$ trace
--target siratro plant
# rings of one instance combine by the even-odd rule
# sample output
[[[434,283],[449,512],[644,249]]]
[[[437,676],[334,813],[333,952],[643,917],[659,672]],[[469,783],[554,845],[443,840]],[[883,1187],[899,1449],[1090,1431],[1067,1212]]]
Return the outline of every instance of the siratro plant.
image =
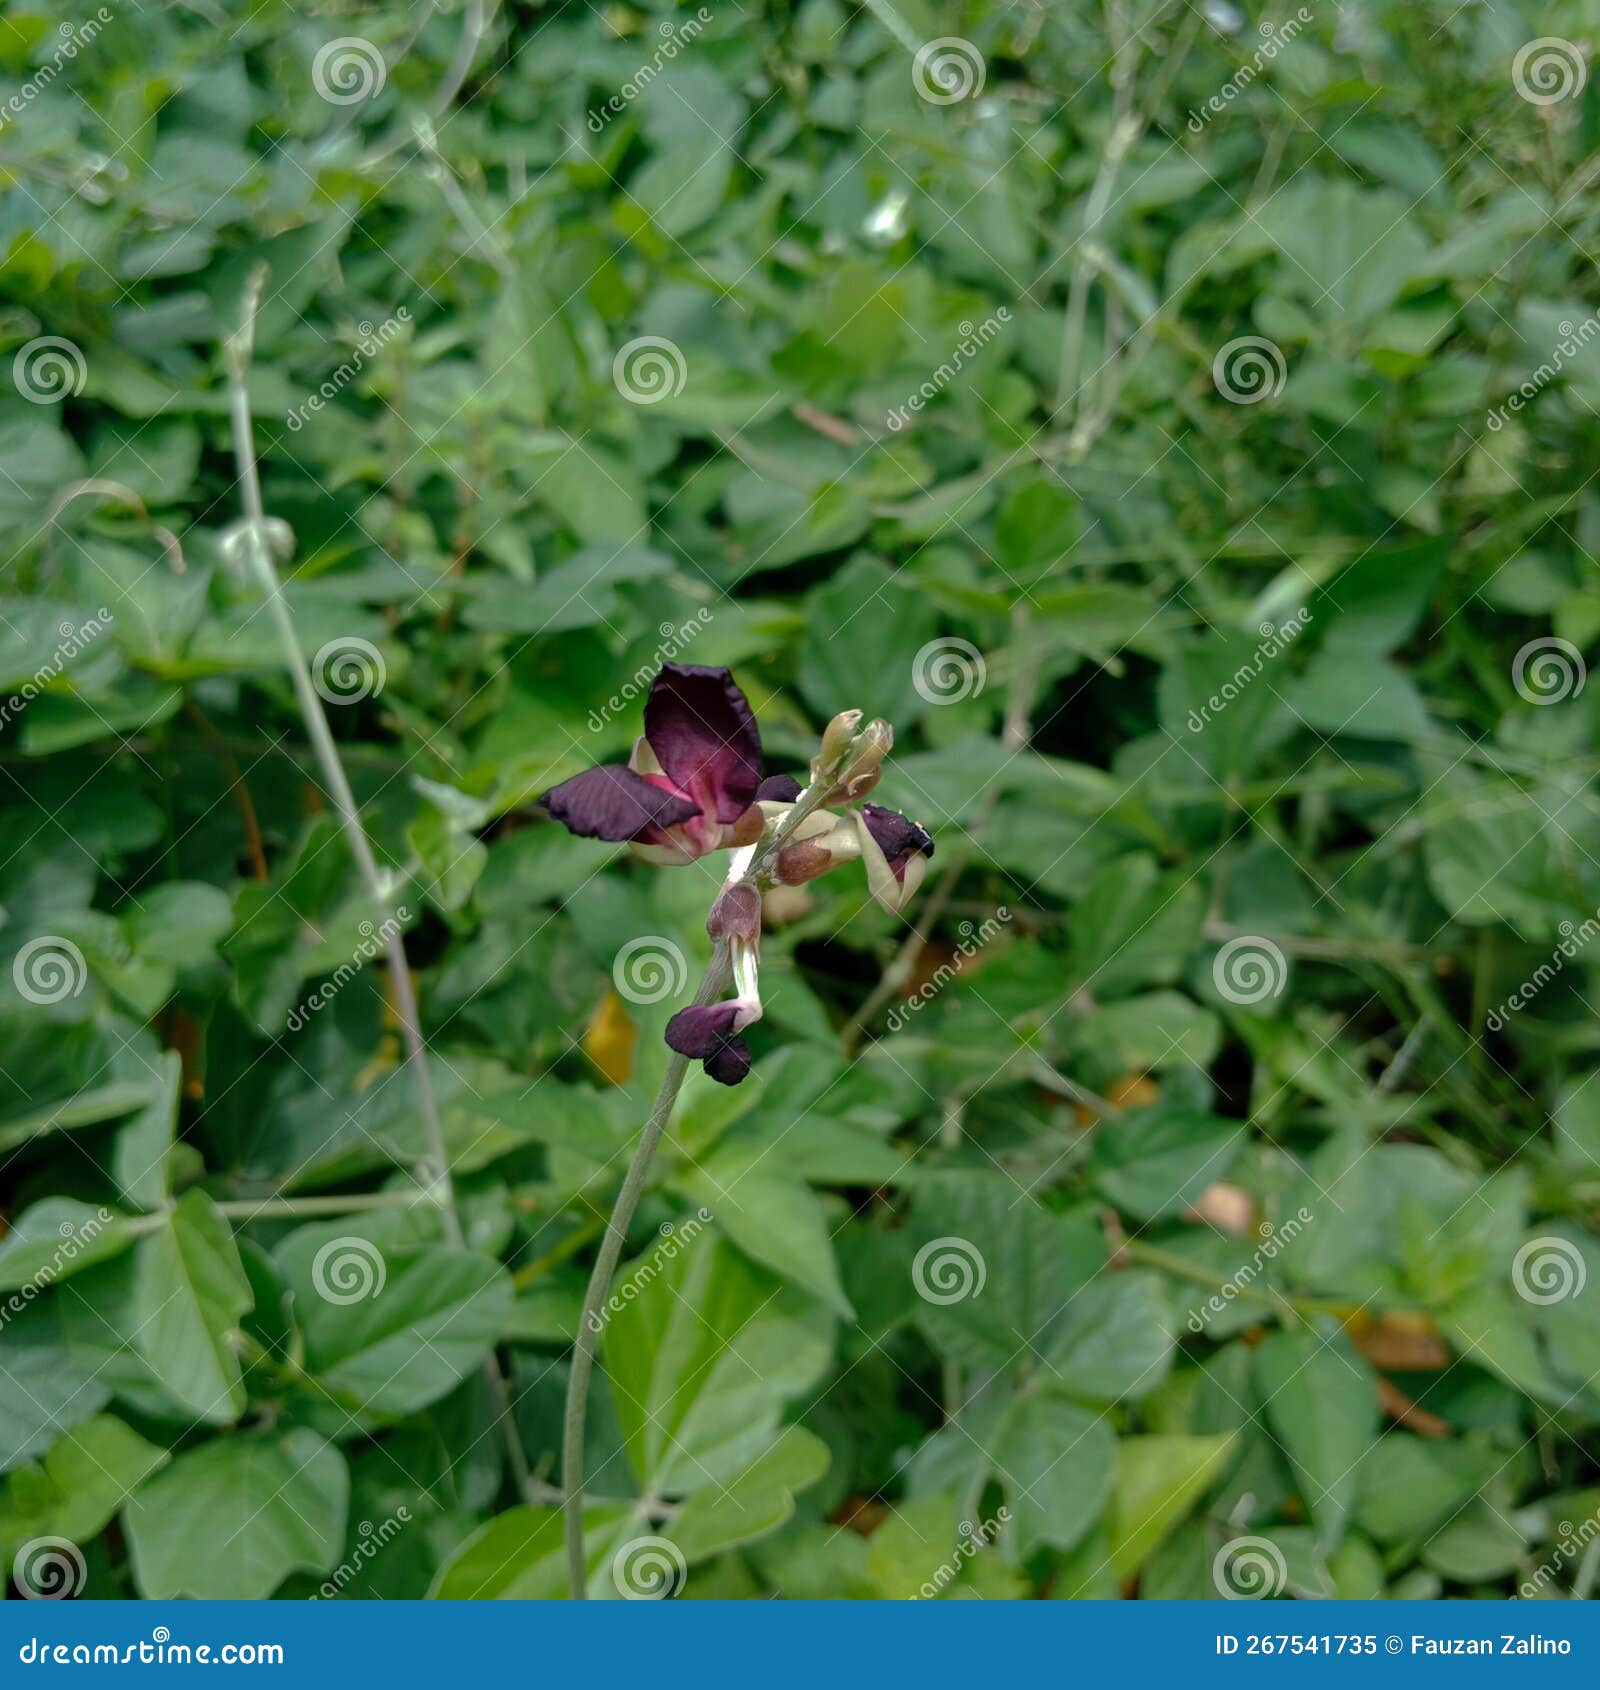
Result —
[[[877,784],[894,738],[888,723],[849,709],[834,717],[824,732],[805,787],[788,774],[762,778],[760,734],[749,704],[726,668],[665,664],[652,684],[643,715],[645,728],[626,766],[598,766],[554,787],[542,800],[549,814],[577,835],[628,844],[638,857],[661,866],[685,865],[721,848],[731,850],[728,873],[706,919],[714,949],[693,1004],[672,1016],[664,1036],[673,1052],[600,1243],[578,1328],[567,1397],[563,1447],[564,1516],[571,1595],[583,1599],[588,1575],[581,1518],[584,1429],[599,1310],[607,1297],[631,1219],[691,1059],[701,1061],[712,1079],[731,1086],[744,1080],[752,1062],[742,1032],[761,1017],[759,954],[763,891],[775,885],[801,885],[854,858],[863,862],[872,896],[892,914],[901,911],[919,886],[935,847],[927,831],[899,813],[865,801]]]

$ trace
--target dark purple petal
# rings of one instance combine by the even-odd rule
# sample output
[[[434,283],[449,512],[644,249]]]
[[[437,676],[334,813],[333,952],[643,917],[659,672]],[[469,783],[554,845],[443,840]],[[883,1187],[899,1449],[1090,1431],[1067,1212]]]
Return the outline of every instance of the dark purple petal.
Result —
[[[663,828],[689,820],[700,813],[698,805],[688,797],[662,789],[626,767],[601,766],[583,772],[547,792],[542,801],[547,811],[576,835],[611,841],[634,840],[651,828]]]
[[[733,1035],[733,1022],[741,1006],[737,998],[711,1005],[695,1005],[678,1012],[670,1018],[665,1031],[665,1040],[670,1048],[687,1056],[704,1059],[714,1055]]]
[[[790,774],[776,774],[767,777],[760,783],[755,795],[756,801],[791,802],[798,798],[803,789],[798,781]]]
[[[752,1063],[751,1052],[743,1039],[736,1037],[729,1040],[704,1062],[704,1070],[714,1080],[724,1085],[733,1086],[743,1081],[749,1073]]]
[[[752,1059],[746,1042],[733,1032],[733,1023],[742,1006],[738,1000],[729,1000],[715,1005],[691,1007],[675,1014],[668,1022],[665,1037],[669,1047],[684,1055],[701,1059],[708,1075],[723,1085],[736,1085],[748,1075]]]
[[[861,815],[868,829],[898,880],[903,878],[906,861],[914,851],[931,859],[935,844],[927,831],[902,814],[878,805],[868,803],[861,806]]]
[[[761,748],[758,728],[746,699],[725,668],[666,664],[653,684],[644,711],[645,736],[664,773],[674,786],[694,797],[705,813],[720,823],[735,823],[754,800],[760,777]]]

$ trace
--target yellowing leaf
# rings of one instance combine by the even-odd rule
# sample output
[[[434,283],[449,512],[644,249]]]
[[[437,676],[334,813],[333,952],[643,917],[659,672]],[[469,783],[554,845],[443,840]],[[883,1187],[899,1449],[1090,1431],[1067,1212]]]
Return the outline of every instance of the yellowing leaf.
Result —
[[[599,1073],[613,1085],[626,1085],[632,1077],[638,1029],[628,1014],[620,997],[609,991],[602,999],[590,1019],[583,1037],[583,1049]]]

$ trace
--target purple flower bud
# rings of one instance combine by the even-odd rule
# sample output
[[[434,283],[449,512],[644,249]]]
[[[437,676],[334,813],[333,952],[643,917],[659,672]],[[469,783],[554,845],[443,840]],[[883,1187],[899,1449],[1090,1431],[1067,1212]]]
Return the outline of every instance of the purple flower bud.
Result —
[[[753,944],[759,939],[761,928],[761,899],[757,887],[749,881],[739,881],[724,887],[707,917],[706,930],[712,938],[738,939]]]
[[[906,906],[923,879],[928,859],[932,857],[935,843],[925,829],[899,813],[867,802],[854,816],[856,830],[872,896],[889,913],[897,913]]]
[[[745,1078],[751,1066],[751,1055],[745,1041],[736,1035],[746,1021],[750,1007],[739,998],[712,1005],[696,1005],[678,1012],[668,1022],[665,1035],[668,1046],[683,1055],[701,1060],[709,1076],[724,1085],[736,1085]]]

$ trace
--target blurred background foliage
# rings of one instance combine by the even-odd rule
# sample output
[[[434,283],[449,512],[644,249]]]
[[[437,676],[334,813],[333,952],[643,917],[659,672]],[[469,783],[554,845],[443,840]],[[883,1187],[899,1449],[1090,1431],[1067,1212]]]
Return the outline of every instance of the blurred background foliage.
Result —
[[[532,800],[639,732],[638,681],[691,620],[684,660],[730,665],[758,712],[771,769],[803,769],[822,722],[849,705],[889,717],[899,747],[880,795],[930,828],[939,848],[919,904],[890,919],[843,873],[769,909],[769,1005],[746,1086],[690,1088],[630,1244],[637,1282],[604,1334],[589,1464],[598,1595],[611,1549],[651,1532],[688,1567],[687,1596],[1209,1596],[1228,1546],[1259,1539],[1290,1595],[1587,1594],[1600,1415],[1600,1102],[1590,920],[1600,902],[1595,689],[1571,662],[1600,638],[1600,349],[1555,350],[1594,322],[1600,111],[1593,85],[1543,104],[1518,93],[1512,60],[1533,37],[1594,38],[1600,4],[1174,3],[418,4],[107,0],[108,23],[61,63],[71,12],[15,0],[1,21],[0,327],[0,667],[13,698],[0,739],[0,1185],[10,1234],[0,1250],[0,1551],[57,1535],[84,1547],[90,1595],[557,1595],[559,1397],[585,1269],[684,994],[629,1002],[612,968],[641,934],[700,964],[713,866],[657,872],[543,822]],[[383,671],[331,713],[407,930],[468,1246],[452,1250],[412,1178],[425,1144],[380,967],[356,966],[377,921],[323,798],[268,617],[225,542],[239,516],[220,345],[255,264],[272,266],[251,388],[267,509],[293,531],[287,590],[306,655],[365,640]],[[961,98],[919,96],[917,47],[953,36],[984,74]],[[955,1239],[982,1292],[930,1301],[913,1264]],[[520,1499],[482,1363],[508,1375],[531,1474]],[[619,355],[641,336],[669,342],[667,392],[640,402]],[[84,959],[68,992],[20,989],[41,937]],[[319,1295],[330,1244],[383,1277],[373,1298]],[[1581,1292],[1530,1299],[1514,1268],[1531,1243]],[[1227,350],[1246,337],[1265,388],[1231,396]],[[322,50],[353,36],[356,99]],[[1229,983],[1242,938],[1271,989]],[[712,1218],[664,1264],[661,1228]]]

